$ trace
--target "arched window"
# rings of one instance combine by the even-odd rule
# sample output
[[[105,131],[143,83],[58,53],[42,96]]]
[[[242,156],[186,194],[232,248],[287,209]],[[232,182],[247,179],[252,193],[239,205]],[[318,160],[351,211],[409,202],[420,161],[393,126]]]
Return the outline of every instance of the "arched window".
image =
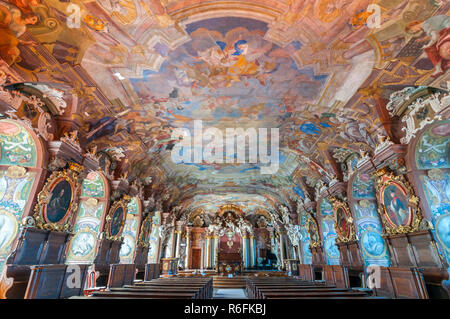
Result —
[[[419,179],[418,183],[422,189],[418,191],[424,193],[422,204],[426,216],[432,221],[434,228],[433,232],[437,242],[440,253],[445,257],[447,261],[450,261],[450,120],[435,123],[427,127],[416,140],[414,164],[413,165],[414,177]]]
[[[363,173],[358,173],[350,180],[351,186],[350,205],[355,221],[357,237],[359,240],[363,259],[366,266],[372,265],[389,266],[390,262],[389,254],[385,240],[382,237],[382,225],[377,210],[377,205],[374,185],[370,175]]]
[[[71,241],[68,252],[67,263],[90,263],[94,260],[98,240],[101,229],[101,225],[104,215],[107,210],[109,194],[109,186],[105,177],[100,172],[90,172],[84,180],[82,184],[82,188],[78,214],[74,228],[74,236]]]
[[[41,142],[32,130],[15,121],[7,119],[0,120],[0,274],[8,256],[21,229],[21,220],[32,211],[32,199],[37,191],[39,181],[42,176],[43,151]]]
[[[339,265],[340,261],[339,251],[335,243],[336,239],[336,234],[334,222],[333,212],[331,203],[325,198],[323,198],[320,203],[321,227],[323,241],[323,245],[327,263],[329,265]]]
[[[120,263],[133,263],[134,255],[135,255],[138,232],[140,222],[141,210],[141,203],[137,197],[133,197],[128,204],[127,211],[127,215],[124,229],[122,234],[124,238],[120,251]]]

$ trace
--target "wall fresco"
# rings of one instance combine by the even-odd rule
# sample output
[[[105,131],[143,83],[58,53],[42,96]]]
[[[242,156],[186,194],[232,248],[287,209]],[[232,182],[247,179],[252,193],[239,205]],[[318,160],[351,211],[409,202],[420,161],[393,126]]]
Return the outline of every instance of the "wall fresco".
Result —
[[[104,203],[93,199],[82,200],[73,232],[76,233],[75,234],[70,244],[67,259],[67,263],[71,263],[84,262],[88,263],[94,261],[97,243],[100,232],[100,226],[102,219],[104,208]]]
[[[32,137],[25,128],[13,121],[9,120],[0,120],[0,165],[16,165],[20,166],[35,167],[37,159],[36,148]]]
[[[23,215],[24,209],[29,199],[30,194],[36,175],[34,172],[26,172],[25,168],[15,166],[11,166],[6,170],[4,169],[0,170],[0,264],[3,264],[11,250],[13,244],[22,227],[21,222]]]
[[[336,245],[336,237],[335,224],[332,207],[331,203],[326,199],[322,199],[320,206],[320,213],[322,217],[321,225],[323,245],[327,263],[329,265],[339,265],[339,251]]]
[[[358,173],[353,182],[352,191],[354,201],[353,205],[353,209],[355,220],[357,237],[360,243],[361,250],[363,259],[366,266],[373,265],[389,266],[390,264],[389,254],[385,240],[382,237],[382,225],[377,210],[377,206],[375,190],[373,182],[368,174],[364,174]]]

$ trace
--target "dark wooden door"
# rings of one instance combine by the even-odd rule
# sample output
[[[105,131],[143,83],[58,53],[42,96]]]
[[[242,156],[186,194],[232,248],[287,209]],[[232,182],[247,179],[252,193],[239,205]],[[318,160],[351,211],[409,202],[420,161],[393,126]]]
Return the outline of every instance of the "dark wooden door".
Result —
[[[192,251],[192,258],[191,269],[200,269],[201,267],[201,249],[197,249],[193,248]]]

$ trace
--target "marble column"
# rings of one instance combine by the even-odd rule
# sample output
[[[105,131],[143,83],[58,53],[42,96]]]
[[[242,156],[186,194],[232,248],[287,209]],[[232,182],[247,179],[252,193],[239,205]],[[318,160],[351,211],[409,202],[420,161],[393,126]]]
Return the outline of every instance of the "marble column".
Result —
[[[189,228],[186,228],[186,254],[185,265],[185,269],[188,269],[189,267],[189,261],[191,256],[190,255],[191,251],[190,246],[190,239],[191,235],[190,230]]]
[[[255,238],[252,234],[249,238],[250,244],[250,266],[252,269],[255,265],[255,252],[254,247],[255,249],[254,241],[255,243]]]
[[[168,244],[167,245],[167,253],[166,257],[173,258],[175,255],[175,238],[176,236],[175,229],[174,227],[171,231]]]
[[[242,254],[244,261],[244,268],[248,268],[248,262],[247,253],[248,255],[247,249],[248,251],[247,244],[247,238],[246,236],[242,236],[242,244],[243,242]]]

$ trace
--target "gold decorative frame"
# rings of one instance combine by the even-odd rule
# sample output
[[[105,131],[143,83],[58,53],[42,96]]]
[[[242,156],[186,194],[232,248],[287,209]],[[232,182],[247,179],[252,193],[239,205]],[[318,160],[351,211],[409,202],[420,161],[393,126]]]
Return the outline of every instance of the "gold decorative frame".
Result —
[[[381,218],[383,225],[383,231],[385,235],[404,234],[419,231],[422,220],[423,219],[421,211],[419,207],[419,198],[414,195],[414,190],[403,175],[398,176],[384,168],[382,168],[376,172],[377,179],[375,187],[379,204],[378,208],[378,212]],[[393,185],[399,188],[407,199],[407,202],[409,214],[409,222],[405,225],[397,225],[393,223],[389,216],[384,203],[384,190],[388,185]]]
[[[65,232],[70,232],[72,227],[72,221],[78,210],[78,200],[81,190],[81,182],[79,176],[83,169],[83,167],[75,163],[69,163],[69,168],[60,171],[56,171],[51,174],[43,188],[43,189],[38,195],[38,202],[34,208],[35,213],[33,216],[36,228],[58,231]],[[59,221],[54,223],[50,222],[46,219],[46,209],[52,196],[52,192],[55,186],[59,184],[63,180],[67,181],[71,186],[72,194],[71,200],[65,216]]]
[[[122,234],[125,224],[127,212],[127,204],[131,197],[127,195],[124,195],[123,198],[113,203],[105,219],[106,223],[105,223],[103,231],[105,238],[109,240],[120,241],[122,238]],[[117,234],[113,236],[111,234],[110,229],[114,213],[120,207],[122,207],[123,211],[123,215],[120,227]]]
[[[143,220],[141,225],[139,235],[138,242],[137,244],[142,247],[148,247],[149,245],[149,240],[151,235],[153,223],[152,225],[152,218],[153,218],[152,214],[148,214],[146,218]],[[143,235],[144,227],[146,227],[146,225],[150,225],[149,233],[148,234],[148,238],[143,238]]]
[[[307,228],[309,235],[310,233],[311,223],[313,224],[315,228],[315,232],[317,239],[316,241],[313,241],[310,235],[310,244],[311,248],[321,247],[321,243],[320,239],[319,228],[318,224],[315,218],[308,212],[307,215]]]
[[[338,243],[344,243],[356,241],[355,227],[351,212],[347,203],[346,202],[335,197],[329,199],[333,206],[334,224],[337,236],[335,241]],[[346,220],[348,224],[348,233],[346,234],[342,233],[340,228],[338,226],[337,213],[339,209],[342,209],[344,212]]]

